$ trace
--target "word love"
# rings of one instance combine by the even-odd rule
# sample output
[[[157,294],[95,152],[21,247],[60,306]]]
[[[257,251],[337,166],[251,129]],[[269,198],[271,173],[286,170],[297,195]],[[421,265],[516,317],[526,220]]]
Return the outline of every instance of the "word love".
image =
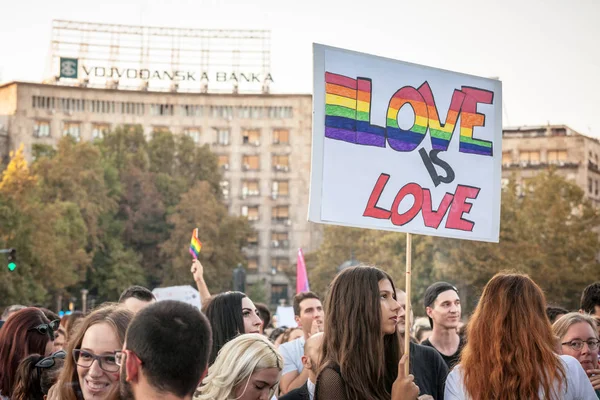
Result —
[[[463,215],[469,213],[473,204],[467,202],[468,199],[476,199],[481,189],[468,186],[458,185],[454,194],[446,193],[436,210],[433,209],[430,189],[426,189],[415,183],[408,183],[399,190],[389,211],[377,205],[391,175],[381,173],[370,196],[363,216],[379,219],[390,219],[395,226],[402,226],[410,222],[421,212],[425,226],[436,229],[439,227],[446,214],[449,214],[444,228],[473,232],[474,222],[464,219]],[[405,197],[410,196],[414,197],[413,205],[406,211],[402,213],[397,211]]]
[[[325,72],[325,137],[365,146],[386,147],[386,141],[392,149],[401,152],[410,152],[419,146],[429,130],[433,150],[446,151],[453,136],[460,115],[459,152],[493,157],[493,147],[492,142],[473,137],[473,128],[485,126],[485,115],[477,112],[477,104],[492,104],[494,92],[473,87],[462,86],[460,90],[454,90],[444,124],[441,120],[429,82],[425,82],[419,87],[404,86],[396,91],[389,101],[387,111],[385,127],[371,124],[372,79],[359,77],[355,79],[342,75]],[[414,112],[413,126],[405,131],[398,124],[398,112],[406,105],[410,106]]]

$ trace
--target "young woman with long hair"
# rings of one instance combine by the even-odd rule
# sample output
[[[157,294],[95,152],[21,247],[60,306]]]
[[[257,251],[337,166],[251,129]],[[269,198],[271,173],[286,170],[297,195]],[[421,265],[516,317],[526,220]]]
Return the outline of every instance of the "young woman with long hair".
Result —
[[[213,339],[211,355],[209,359],[209,365],[214,362],[220,350],[226,343],[240,334],[253,333],[260,333],[262,322],[257,309],[249,298],[244,293],[232,291],[219,294],[211,298],[209,303],[205,308],[205,313],[211,325],[213,335]]]
[[[0,330],[0,398],[4,399],[11,395],[14,388],[15,377],[17,369],[21,360],[31,354],[38,354],[47,355],[51,354],[53,348],[54,334],[54,329],[52,324],[38,308],[28,307],[11,314]]]
[[[400,353],[400,341],[396,328],[400,306],[396,299],[396,291],[391,277],[380,269],[370,266],[359,266],[345,269],[335,277],[330,286],[325,305],[324,339],[319,374],[317,378],[315,393],[315,400],[384,400],[417,399],[418,388],[412,382],[412,376],[404,378],[403,363],[399,369]]]
[[[57,383],[52,389],[48,397],[52,400],[97,400],[112,399],[119,391],[120,368],[115,361],[115,352],[122,350],[127,328],[133,317],[131,312],[115,304],[107,304],[95,310],[84,318],[69,340],[66,351],[67,355],[64,366]]]
[[[571,356],[558,356],[555,352],[555,341],[548,318],[545,313],[546,303],[542,290],[526,275],[514,273],[498,273],[490,280],[485,287],[475,311],[471,318],[467,328],[467,343],[462,352],[460,363],[450,374],[446,383],[445,400],[468,399],[504,400],[535,399],[559,400],[594,399],[595,395],[592,387],[579,363]]]
[[[264,336],[260,334],[249,334],[239,336],[226,343],[213,364],[209,369],[208,373],[193,400],[227,400],[231,399],[242,400],[271,399],[276,392],[283,365],[283,360],[273,344]]]
[[[598,356],[599,354],[599,337],[598,337],[596,320],[588,314],[583,314],[576,312],[572,312],[564,315],[555,321],[552,327],[554,333],[560,340],[562,354],[571,356],[577,359],[589,377],[591,383],[595,390],[597,396],[600,400],[600,373]]]
[[[47,357],[37,354],[33,354],[23,359],[19,365],[15,379],[15,386],[10,400],[44,400],[50,389],[56,382],[63,365],[66,354],[65,350],[60,350]]]

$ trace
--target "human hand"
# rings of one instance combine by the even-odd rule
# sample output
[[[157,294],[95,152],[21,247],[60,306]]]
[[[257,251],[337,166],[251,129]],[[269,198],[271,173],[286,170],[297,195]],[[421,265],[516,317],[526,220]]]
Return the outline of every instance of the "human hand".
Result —
[[[428,395],[423,395],[418,397],[418,400],[435,400],[432,396]]]
[[[413,400],[418,399],[419,390],[418,386],[414,382],[414,376],[410,373],[407,377],[405,374],[405,366],[408,358],[406,354],[401,357],[398,367],[398,375],[392,387],[392,391],[391,400]]]
[[[587,370],[586,372],[594,389],[596,390],[600,389],[600,369],[593,369],[591,370]]]
[[[324,328],[324,325],[322,320],[316,319],[314,320],[313,321],[311,327],[310,336],[312,336],[320,332],[323,332]]]
[[[204,280],[203,279],[203,267],[199,260],[198,259],[194,259],[190,270],[192,274],[194,279],[196,282]]]
[[[47,395],[46,398],[45,396],[46,400],[60,400],[58,391],[57,384],[54,384],[49,390]]]

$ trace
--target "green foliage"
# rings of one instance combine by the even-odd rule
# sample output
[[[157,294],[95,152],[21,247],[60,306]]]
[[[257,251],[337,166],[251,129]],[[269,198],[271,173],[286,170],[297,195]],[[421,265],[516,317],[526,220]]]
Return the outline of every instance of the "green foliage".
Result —
[[[548,302],[576,310],[581,292],[586,285],[596,280],[600,273],[600,264],[597,258],[600,245],[597,228],[600,224],[600,217],[597,210],[586,200],[583,192],[577,185],[562,178],[554,170],[549,170],[528,181],[526,187],[518,187],[513,179],[503,191],[500,240],[498,244],[413,235],[412,262],[412,302],[416,315],[423,315],[422,297],[427,286],[438,280],[448,280],[459,287],[463,301],[463,308],[467,313],[472,309],[478,296],[486,283],[495,273],[505,270],[516,270],[530,275],[544,289]],[[328,284],[335,275],[337,266],[349,259],[352,252],[357,260],[377,265],[388,272],[393,277],[397,287],[404,288],[404,281],[406,241],[404,234],[389,232],[329,226],[325,228],[325,240],[318,251],[307,256],[308,272],[311,287],[324,295]]]
[[[0,308],[13,303],[39,303],[53,308],[59,295],[66,299],[79,296],[80,289],[86,288],[97,303],[104,301],[116,301],[122,290],[135,283],[152,287],[191,283],[189,268],[191,260],[187,250],[192,229],[199,226],[204,247],[202,253],[206,277],[211,290],[218,291],[231,285],[231,269],[244,259],[241,250],[251,230],[246,219],[231,217],[222,203],[219,188],[220,174],[217,167],[217,157],[206,147],[198,147],[187,137],[176,138],[169,132],[156,133],[148,142],[141,126],[120,127],[94,143],[77,143],[69,138],[63,138],[55,149],[48,146],[35,146],[34,161],[30,169],[21,150],[11,155],[11,161],[3,173],[0,184],[0,247],[15,247],[18,252],[18,269],[11,274],[4,266],[5,273],[0,282]]]

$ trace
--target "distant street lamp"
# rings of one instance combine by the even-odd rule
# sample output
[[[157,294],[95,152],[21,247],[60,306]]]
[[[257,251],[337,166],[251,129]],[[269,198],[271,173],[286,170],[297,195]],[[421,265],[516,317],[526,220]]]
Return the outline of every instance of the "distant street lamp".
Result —
[[[246,272],[244,268],[243,269],[242,264],[238,264],[238,265],[233,271],[233,290],[245,293],[246,287]]]
[[[360,262],[356,260],[354,255],[354,251],[352,249],[350,259],[344,262],[337,267],[337,271],[340,272],[347,268],[357,266],[361,264]]]
[[[87,294],[90,292],[86,289],[81,289],[82,303],[82,312],[85,314],[87,310]]]

